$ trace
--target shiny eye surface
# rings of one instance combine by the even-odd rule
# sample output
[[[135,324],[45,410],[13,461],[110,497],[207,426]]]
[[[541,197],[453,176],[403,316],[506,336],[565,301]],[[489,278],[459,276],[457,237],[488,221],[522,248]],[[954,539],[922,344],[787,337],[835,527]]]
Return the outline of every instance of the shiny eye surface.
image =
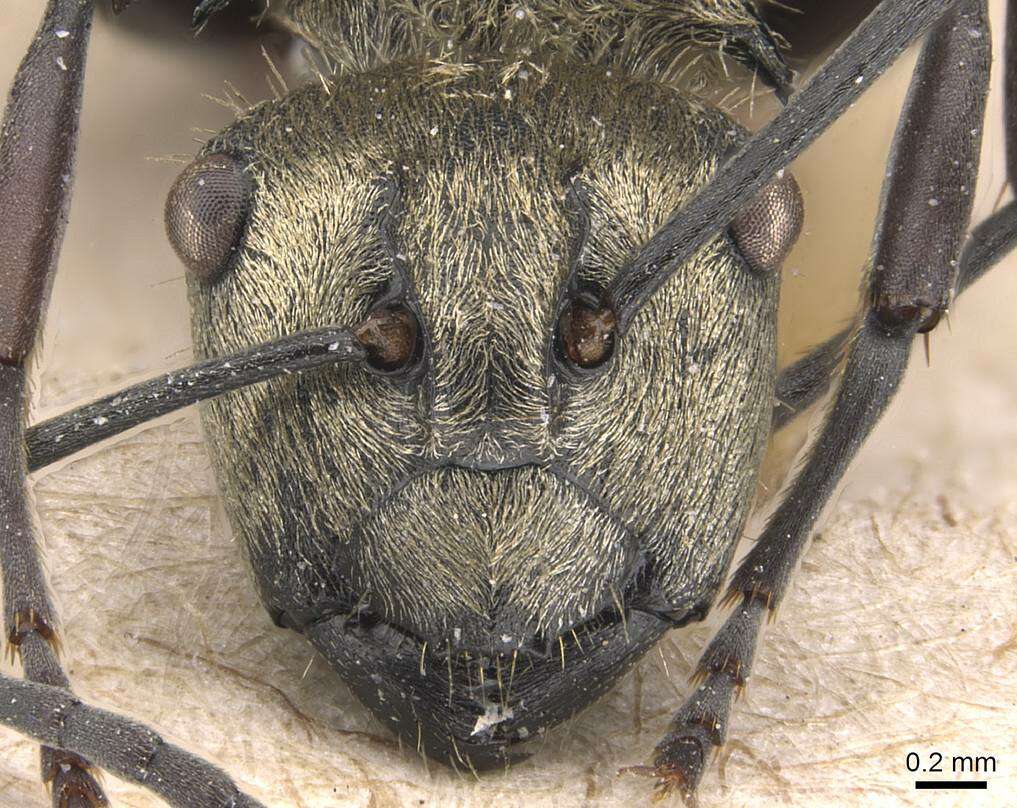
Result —
[[[790,172],[782,171],[768,184],[764,187],[731,224],[729,232],[749,266],[758,273],[771,273],[778,271],[800,235],[804,217],[804,205],[798,184]]]
[[[610,308],[593,306],[582,300],[573,300],[560,315],[558,326],[558,335],[562,352],[570,362],[582,369],[591,369],[602,365],[608,361],[614,352],[617,321],[615,314]]]
[[[166,230],[172,246],[190,273],[203,283],[212,283],[229,264],[239,246],[250,210],[252,186],[239,161],[229,154],[213,154],[197,159],[178,177],[168,196],[165,211]]]
[[[375,369],[383,372],[390,373],[402,370],[413,365],[419,356],[420,340],[420,330],[416,315],[400,305],[375,310],[353,330],[354,335],[368,351],[368,364]]]

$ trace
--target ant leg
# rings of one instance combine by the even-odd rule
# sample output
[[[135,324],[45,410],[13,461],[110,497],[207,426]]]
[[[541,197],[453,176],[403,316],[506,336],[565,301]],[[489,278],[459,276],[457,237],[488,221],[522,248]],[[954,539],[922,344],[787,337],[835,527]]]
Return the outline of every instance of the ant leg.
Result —
[[[1017,246],[1017,201],[1012,201],[978,225],[965,249],[960,268],[957,284],[958,294],[975,282],[994,265]],[[1006,140],[1006,159],[1008,183],[1013,191],[1017,194],[1017,2],[1010,0],[1007,4],[1006,29],[1005,73],[1004,83],[1005,95],[1004,117]]]
[[[636,313],[665,282],[698,251],[724,231],[759,190],[815,140],[898,58],[903,51],[946,13],[952,4],[941,0],[883,0],[774,119],[745,142],[739,151],[717,169],[710,182],[668,219],[617,274],[605,292],[602,304],[609,306],[617,316],[619,333],[624,334]]]
[[[793,421],[798,415],[825,395],[833,384],[835,371],[843,359],[846,345],[852,333],[850,329],[838,333],[783,370],[779,375],[774,396],[775,400],[771,429],[777,431]],[[1012,201],[974,227],[962,254],[955,290],[956,298],[1017,247],[1017,201]]]
[[[55,612],[47,590],[25,492],[25,458],[23,448],[25,378],[24,369],[0,363],[0,568],[4,587],[4,621],[8,652],[11,658],[19,657],[27,680],[69,689],[69,682],[59,662]],[[42,781],[51,785],[55,807],[68,804],[96,806],[106,805],[105,796],[90,771],[90,762],[70,753],[43,746],[41,750]],[[68,803],[74,794],[84,802]]]
[[[956,288],[957,296],[976,281],[1017,246],[1017,202],[1012,201],[987,218],[974,229],[962,256]]]
[[[261,803],[244,793],[221,769],[168,742],[152,729],[123,716],[85,704],[64,688],[19,680],[0,675],[0,725],[5,725],[39,741],[63,749],[71,749],[94,760],[117,777],[144,786],[160,796],[170,805],[186,808],[264,808]],[[86,804],[73,795],[60,806],[80,808]]]
[[[802,411],[825,395],[831,385],[833,372],[843,357],[843,347],[850,332],[841,332],[783,371],[778,378],[772,427],[775,431],[785,426]],[[1012,201],[978,224],[973,230],[962,254],[955,287],[956,298],[1017,247],[1017,201]],[[1006,58],[1005,88],[1006,92],[1006,149],[1008,181],[1012,188],[1017,189],[1017,3],[1010,2],[1007,7]]]
[[[838,333],[786,368],[779,374],[774,395],[775,401],[770,431],[777,431],[795,419],[798,415],[825,395],[832,383],[835,371],[844,358],[846,346],[852,332],[850,328]]]
[[[803,411],[814,404],[828,392],[834,381],[834,374],[842,359],[851,330],[845,330],[837,334],[782,371],[779,375],[774,396],[775,400],[771,429],[776,431],[788,425]],[[1017,247],[1017,201],[1012,201],[974,227],[962,254],[955,290],[955,297],[965,291]]]
[[[0,361],[10,366],[22,366],[33,347],[57,261],[67,218],[87,50],[93,12],[93,0],[50,0],[42,22],[13,82],[0,136],[0,281],[4,294],[0,302]]]
[[[36,36],[15,77],[0,134],[0,374],[0,567],[4,588],[4,628],[11,655],[19,655],[27,679],[66,689],[68,682],[57,658],[56,615],[47,591],[26,496],[24,446],[26,362],[35,340],[62,240],[69,200],[85,61],[93,13],[93,0],[51,0]],[[54,805],[98,806],[108,804],[85,759],[74,754],[43,746],[41,752],[42,780],[51,785]]]
[[[803,468],[764,531],[733,576],[724,601],[741,601],[702,657],[696,675],[702,683],[672,721],[669,733],[657,747],[653,773],[661,790],[680,789],[688,798],[695,794],[710,748],[724,743],[731,701],[747,678],[764,613],[772,614],[781,600],[814,525],[855,453],[892,400],[906,369],[914,336],[933,329],[949,305],[962,245],[971,215],[991,61],[991,48],[985,0],[959,0],[927,37],[898,128],[876,240],[868,310],[850,344],[844,376],[833,406]]]

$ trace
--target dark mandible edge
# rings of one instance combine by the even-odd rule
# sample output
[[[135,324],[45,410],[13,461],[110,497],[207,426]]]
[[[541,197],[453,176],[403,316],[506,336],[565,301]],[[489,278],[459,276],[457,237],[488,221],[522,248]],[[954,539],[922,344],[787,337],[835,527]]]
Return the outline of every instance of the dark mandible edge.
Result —
[[[855,452],[889,402],[906,367],[913,335],[934,326],[952,294],[968,286],[1014,245],[1017,214],[1012,203],[978,227],[961,261],[959,274],[937,251],[946,250],[957,260],[969,217],[974,183],[990,49],[984,2],[968,0],[947,15],[928,40],[899,130],[877,246],[880,261],[871,280],[871,309],[849,344],[847,366],[832,412],[793,488],[731,583],[730,595],[742,602],[703,655],[699,668],[702,684],[674,719],[671,732],[658,748],[655,774],[665,786],[693,793],[711,745],[722,743],[733,693],[745,682],[764,613],[776,608],[817,516]],[[28,683],[0,677],[0,721],[43,742],[43,778],[53,783],[53,804],[100,805],[106,802],[85,758],[154,790],[176,806],[253,805],[222,772],[168,744],[135,723],[85,706],[72,696],[56,656],[55,613],[47,594],[25,496],[25,364],[34,343],[59,252],[69,197],[86,47],[92,12],[92,0],[51,0],[38,34],[15,80],[0,142],[0,308],[0,554],[5,594],[5,635],[22,662]],[[834,58],[842,80],[829,68],[793,100],[787,111],[749,143],[710,186],[656,235],[609,294],[628,318],[667,276],[666,270],[725,226],[744,200],[822,131],[949,3],[885,1]],[[846,344],[840,334],[784,374],[780,385],[795,412],[819,397]],[[314,367],[322,344],[313,340],[269,372],[230,379],[229,369],[190,368],[207,381],[206,396],[295,369]],[[71,452],[113,433],[88,427],[124,403],[120,395],[68,415],[86,437]],[[160,389],[158,380],[136,394],[126,428],[199,398],[178,395],[173,406],[145,407]],[[345,359],[363,359],[363,352],[338,331]],[[912,147],[935,131],[950,150]],[[913,223],[898,241],[896,228],[886,227],[896,214]],[[1014,45],[1017,11],[1010,3],[1007,45]],[[1007,127],[1011,181],[1015,174],[1013,125]],[[690,234],[680,245],[672,242],[677,223]],[[971,73],[949,69],[959,57],[972,67]],[[651,246],[664,244],[666,261],[651,253]],[[781,149],[768,146],[776,131],[782,133]],[[855,87],[858,64],[865,65],[864,81]],[[932,198],[925,192],[930,182],[943,192]],[[1008,101],[1008,125],[1015,116],[1012,96]],[[1015,84],[1012,63],[1007,88]]]

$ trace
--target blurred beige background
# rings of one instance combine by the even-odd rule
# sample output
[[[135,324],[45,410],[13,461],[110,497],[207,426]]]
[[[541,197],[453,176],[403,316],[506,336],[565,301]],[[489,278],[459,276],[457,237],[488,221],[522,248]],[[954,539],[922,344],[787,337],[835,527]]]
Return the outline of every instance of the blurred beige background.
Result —
[[[751,683],[734,712],[729,743],[703,781],[702,805],[999,805],[1016,793],[1017,681],[1017,323],[1017,262],[1010,261],[965,296],[933,338],[933,367],[925,368],[919,349],[904,391],[855,464],[759,653]],[[52,584],[61,607],[67,667],[80,696],[154,725],[173,740],[220,763],[249,791],[272,806],[645,805],[649,782],[615,775],[619,767],[644,762],[687,690],[686,679],[713,623],[673,633],[600,703],[549,735],[542,752],[510,772],[469,781],[402,750],[297,635],[274,629],[256,598],[220,510],[196,415],[192,410],[151,425],[37,476],[34,489]],[[229,121],[231,113],[202,98],[229,79],[254,101],[268,95],[263,59],[254,41],[210,35],[195,41],[180,28],[156,41],[136,35],[125,24],[97,26],[89,68],[77,185],[64,257],[35,375],[34,414],[39,419],[191,359],[182,271],[164,240],[161,211],[167,187],[200,140]],[[782,314],[782,355],[787,359],[834,331],[854,309],[886,152],[907,76],[903,67],[884,80],[795,167],[807,197],[807,233],[787,265]],[[987,793],[914,792],[904,757],[910,752],[997,757]],[[38,780],[36,747],[0,729],[0,807],[48,805]],[[0,86],[6,88],[42,10],[40,0],[5,0],[0,15]],[[999,97],[995,97],[976,216],[991,210],[1003,184]],[[117,806],[156,805],[148,793],[106,776],[106,786]],[[787,437],[772,466],[779,471],[800,434]]]

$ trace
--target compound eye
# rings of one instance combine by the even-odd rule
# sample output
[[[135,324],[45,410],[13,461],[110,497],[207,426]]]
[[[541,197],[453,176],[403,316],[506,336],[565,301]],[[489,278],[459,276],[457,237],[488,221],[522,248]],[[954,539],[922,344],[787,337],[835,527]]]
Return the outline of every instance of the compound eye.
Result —
[[[730,234],[745,260],[752,269],[761,273],[772,273],[778,271],[800,235],[804,216],[804,205],[798,184],[790,172],[782,171],[744,208],[730,226]]]
[[[376,370],[386,373],[392,373],[407,369],[415,365],[420,356],[420,328],[416,316],[403,306],[396,305],[390,307],[377,309],[371,312],[365,320],[353,330],[354,335],[368,351],[368,364]]]
[[[202,283],[212,283],[228,265],[239,247],[249,213],[252,194],[252,185],[240,162],[230,154],[213,154],[198,159],[179,176],[169,193],[165,209],[166,230],[172,246],[190,273]]]
[[[610,359],[614,351],[617,322],[614,312],[609,308],[592,305],[583,300],[574,300],[565,309],[559,318],[558,333],[562,353],[575,365],[582,369],[592,369],[602,365]]]

